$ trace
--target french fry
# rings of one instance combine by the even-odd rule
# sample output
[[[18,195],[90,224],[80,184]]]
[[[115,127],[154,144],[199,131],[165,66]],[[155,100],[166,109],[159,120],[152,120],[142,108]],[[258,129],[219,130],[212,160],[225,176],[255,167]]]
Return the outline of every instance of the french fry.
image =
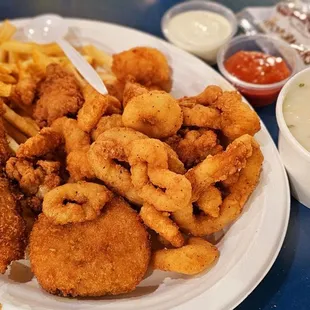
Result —
[[[60,48],[58,44],[54,43],[49,43],[51,44],[36,45],[37,48],[43,53],[49,56],[63,56],[64,54],[64,53],[61,48]]]
[[[12,89],[12,85],[10,84],[6,84],[0,81],[0,97],[9,97],[11,93]]]
[[[88,45],[83,47],[83,50],[85,54],[93,58],[94,60],[98,65],[103,67],[108,70],[111,70],[113,60],[111,55],[107,54],[107,53],[96,48],[96,47],[92,45]]]
[[[16,64],[18,62],[19,58],[18,53],[11,51],[9,51],[8,54],[8,63],[12,64]]]
[[[25,142],[28,138],[15,127],[9,123],[9,122],[4,119],[3,121],[5,129],[8,135],[12,137],[16,142],[20,144]]]
[[[16,78],[13,77],[13,76],[6,74],[0,73],[0,81],[8,84],[16,84],[17,82]]]
[[[19,145],[12,137],[7,134],[6,136],[10,149],[15,153],[16,153],[18,148],[19,148]]]
[[[24,116],[24,119],[32,126],[38,131],[40,130],[40,128],[36,122],[35,121],[35,120],[28,116]]]
[[[34,64],[38,65],[37,66],[40,70],[45,72],[47,66],[52,62],[51,58],[46,55],[47,54],[42,53],[39,49],[35,48],[34,50],[33,48],[32,56]]]
[[[38,133],[38,130],[31,125],[27,120],[16,113],[5,104],[3,104],[4,110],[5,112],[3,116],[6,120],[17,128],[29,137],[34,136]]]
[[[10,74],[17,75],[18,73],[17,65],[15,64],[4,63],[0,62],[0,73],[5,74]],[[0,55],[1,53],[1,48],[0,50]]]
[[[6,20],[1,24],[0,29],[0,43],[10,40],[15,33],[17,29],[16,27],[7,20]]]
[[[30,43],[21,42],[12,40],[11,41],[7,41],[2,43],[1,46],[2,49],[8,52],[13,52],[23,54],[31,54],[33,49],[34,49],[34,44]]]
[[[8,57],[7,52],[8,51],[6,51],[1,48],[0,49],[0,62],[1,62],[3,63],[7,61],[7,55]]]

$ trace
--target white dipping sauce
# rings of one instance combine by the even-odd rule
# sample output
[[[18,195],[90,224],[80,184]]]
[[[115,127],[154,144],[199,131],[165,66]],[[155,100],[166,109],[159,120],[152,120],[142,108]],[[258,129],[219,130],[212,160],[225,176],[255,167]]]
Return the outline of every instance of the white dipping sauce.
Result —
[[[285,121],[288,127],[292,134],[296,139],[306,150],[310,151],[310,83],[304,78],[299,80],[294,87],[293,84],[291,88],[286,96],[283,105],[283,113]]]
[[[210,11],[200,10],[194,10],[181,13],[171,18],[166,27],[166,34],[170,41],[176,45],[201,57],[207,60],[215,61],[218,48],[225,42],[232,32],[232,27],[230,22],[224,16]]]

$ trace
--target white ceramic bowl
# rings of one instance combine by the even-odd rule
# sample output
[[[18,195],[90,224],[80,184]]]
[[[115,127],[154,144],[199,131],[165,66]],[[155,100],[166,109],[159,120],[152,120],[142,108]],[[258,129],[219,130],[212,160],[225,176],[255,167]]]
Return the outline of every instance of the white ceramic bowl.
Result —
[[[164,35],[167,40],[179,47],[183,49],[200,57],[212,65],[216,63],[216,59],[218,50],[236,34],[238,26],[237,20],[233,11],[223,5],[217,3],[212,1],[204,1],[186,1],[178,4],[166,11],[161,21],[161,28]],[[229,36],[223,40],[220,44],[210,48],[210,43],[206,43],[206,45],[198,47],[193,46],[184,41],[180,41],[170,34],[168,27],[168,24],[173,17],[181,13],[189,11],[206,11],[216,13],[221,15],[229,21],[231,25],[231,32]]]
[[[293,88],[291,87],[301,79],[310,81],[310,68],[307,68],[292,77],[285,85],[282,89],[277,100],[276,111],[276,116],[279,129],[279,137],[278,146],[280,155],[285,166],[290,180],[292,195],[300,202],[309,208],[310,208],[310,154],[294,137],[287,126],[283,114],[283,104],[288,93]]]

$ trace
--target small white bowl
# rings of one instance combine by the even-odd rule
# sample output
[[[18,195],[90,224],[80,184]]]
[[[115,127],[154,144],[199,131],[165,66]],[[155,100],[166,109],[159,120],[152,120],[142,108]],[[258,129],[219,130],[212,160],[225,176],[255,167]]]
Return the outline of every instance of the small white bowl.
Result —
[[[166,39],[177,46],[183,49],[200,57],[212,65],[216,63],[216,59],[219,48],[229,41],[237,32],[238,24],[237,20],[233,11],[223,5],[217,3],[212,1],[186,1],[181,3],[174,6],[167,11],[162,18],[161,23],[161,29]],[[213,47],[208,43],[198,48],[191,45],[184,41],[180,41],[170,34],[168,27],[170,20],[175,16],[181,13],[189,11],[195,11],[197,10],[207,11],[211,12],[216,13],[226,18],[229,22],[231,26],[231,32],[229,36],[223,40],[220,44]]]
[[[280,155],[285,166],[290,180],[292,195],[300,202],[309,208],[310,208],[310,154],[296,139],[292,134],[286,124],[283,113],[283,104],[288,93],[291,89],[293,84],[295,84],[300,78],[304,78],[304,80],[309,81],[310,79],[310,68],[307,68],[292,77],[285,85],[282,89],[277,100],[276,111],[276,117],[279,128],[279,136],[278,147]]]

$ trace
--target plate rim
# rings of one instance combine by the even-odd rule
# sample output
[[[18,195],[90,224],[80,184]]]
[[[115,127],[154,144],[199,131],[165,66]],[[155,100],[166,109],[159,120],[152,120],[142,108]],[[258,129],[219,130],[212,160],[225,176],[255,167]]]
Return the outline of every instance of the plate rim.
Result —
[[[229,308],[217,308],[220,309],[233,309],[245,300],[253,291],[263,279],[272,267],[282,247],[286,234],[290,216],[291,200],[290,189],[287,175],[276,146],[275,143],[265,125],[263,121],[260,119],[263,131],[271,141],[271,146],[276,154],[278,164],[279,164],[281,173],[283,178],[281,178],[285,191],[285,197],[283,197],[284,202],[283,204],[286,208],[283,212],[284,220],[283,218],[281,233],[274,239],[280,239],[276,242],[277,246],[272,252],[266,260],[265,264],[261,264],[260,268],[264,270],[260,272],[256,272],[256,279],[251,278],[251,283],[247,288],[243,288],[227,306]],[[187,57],[195,58],[196,62],[198,61],[201,66],[208,67],[208,70],[211,71],[214,77],[221,80],[225,84],[232,89],[236,89],[232,85],[214,69],[202,60],[175,46],[161,38],[146,32],[139,30],[135,28],[131,28],[126,26],[95,19],[76,18],[70,17],[65,17],[68,22],[74,24],[80,28],[86,28],[82,26],[78,26],[79,23],[89,24],[95,26],[95,24],[99,24],[101,26],[111,26],[119,28],[124,31],[128,31],[135,32],[140,35],[148,36],[157,41],[159,40],[162,44],[166,45]],[[173,307],[176,309],[189,309],[193,306],[189,303],[195,302],[195,300],[203,298],[203,296],[207,291],[201,293],[189,300]],[[11,22],[19,24],[25,23],[32,17],[24,17],[22,18],[18,18],[10,19]],[[228,274],[232,272],[231,270]]]

